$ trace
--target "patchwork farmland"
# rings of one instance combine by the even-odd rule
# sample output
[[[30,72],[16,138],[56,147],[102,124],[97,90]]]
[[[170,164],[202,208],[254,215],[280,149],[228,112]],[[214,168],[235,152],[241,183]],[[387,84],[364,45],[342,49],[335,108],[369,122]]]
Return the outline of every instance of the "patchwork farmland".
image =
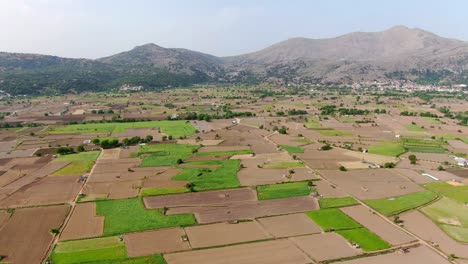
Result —
[[[197,263],[281,264],[338,263],[462,263],[468,262],[467,169],[460,164],[467,156],[466,127],[437,112],[437,108],[449,104],[449,100],[433,98],[436,108],[430,108],[416,100],[404,97],[404,101],[416,113],[426,113],[429,109],[439,117],[407,116],[394,96],[377,91],[373,94],[359,90],[341,91],[327,89],[289,94],[281,88],[273,88],[261,98],[249,89],[232,90],[221,87],[197,87],[197,91],[181,88],[146,94],[142,92],[35,98],[30,104],[31,111],[22,111],[26,101],[13,99],[9,105],[0,100],[0,112],[10,108],[18,114],[6,116],[2,121],[12,126],[0,129],[0,263],[151,263],[162,264]],[[68,102],[66,115],[52,116],[44,105],[51,105],[59,109]],[[340,105],[360,114],[349,115],[335,107]],[[94,113],[88,109],[101,109],[103,114]],[[375,111],[378,96],[380,111]]]

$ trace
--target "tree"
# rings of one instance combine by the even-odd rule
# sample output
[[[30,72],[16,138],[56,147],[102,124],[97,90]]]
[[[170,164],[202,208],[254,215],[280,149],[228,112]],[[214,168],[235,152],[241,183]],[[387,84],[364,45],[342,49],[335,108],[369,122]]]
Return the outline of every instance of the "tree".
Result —
[[[70,154],[74,152],[73,148],[69,147],[60,147],[57,149],[57,153],[61,155],[63,155]]]
[[[384,164],[384,168],[393,168],[397,165],[395,163],[391,162],[387,162]]]
[[[347,168],[343,166],[340,166],[339,169],[341,171],[347,171]]]
[[[146,142],[151,142],[153,140],[153,136],[151,135],[147,135],[145,139]]]
[[[326,150],[330,150],[333,148],[328,144],[327,144],[323,146],[322,145],[321,150],[328,151]]]
[[[183,162],[183,160],[179,158],[180,159],[177,159],[176,163],[178,164],[182,164]]]
[[[85,149],[83,145],[79,145],[77,148],[78,153],[79,152],[83,152]]]
[[[413,155],[409,155],[408,158],[410,161],[410,163],[414,165],[415,164],[416,164],[417,159],[415,155],[411,154]]]
[[[162,137],[162,141],[166,141],[167,140],[167,136],[165,135],[163,136]]]
[[[95,138],[90,142],[95,145],[100,145],[100,139],[99,138]]]

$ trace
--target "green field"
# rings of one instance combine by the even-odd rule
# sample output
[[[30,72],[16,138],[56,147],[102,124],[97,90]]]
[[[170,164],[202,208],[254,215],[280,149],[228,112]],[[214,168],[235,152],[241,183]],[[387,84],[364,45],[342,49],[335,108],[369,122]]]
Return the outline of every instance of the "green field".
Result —
[[[146,210],[142,202],[139,198],[132,198],[132,199],[97,201],[96,204],[96,215],[103,216],[105,217],[104,224],[104,235],[114,235],[131,232],[170,227],[191,225],[196,223],[195,219],[192,214],[169,215],[163,215],[160,210]]]
[[[142,162],[140,163],[140,167],[149,167],[162,166],[175,165],[178,159],[184,160],[189,158],[193,156],[193,152],[200,147],[196,145],[180,144],[153,144],[151,145],[143,145],[139,147],[138,156],[142,158]]]
[[[240,185],[239,181],[237,178],[237,173],[240,167],[240,160],[219,160],[197,161],[184,163],[183,166],[178,166],[184,170],[172,178],[172,180],[190,181],[195,185],[194,190],[198,191],[231,188],[239,187]]]
[[[87,173],[91,170],[93,166],[95,161],[98,157],[101,151],[89,151],[87,152],[83,152],[72,154],[58,156],[54,161],[70,161],[71,163],[59,170],[52,174],[56,176],[71,175],[77,175]]]
[[[447,134],[443,134],[445,135],[439,136],[436,137],[441,139],[448,140],[459,140],[463,141],[463,142],[468,144],[468,137],[459,135]]]
[[[356,228],[358,229],[342,230],[336,232],[349,241],[357,244],[365,251],[373,251],[385,249],[392,247],[388,243],[384,241],[379,237],[365,228]]]
[[[329,209],[321,209],[319,210],[306,212],[306,215],[310,218],[316,223],[325,231],[342,230],[360,228],[361,225],[349,217],[338,209],[331,208]]]
[[[311,190],[309,187],[307,182],[290,182],[288,183],[284,183],[268,185],[257,186],[256,191],[257,189],[257,196],[259,200],[263,200],[283,198],[292,197],[302,196],[306,196],[310,194]]]
[[[369,146],[369,153],[395,157],[400,155],[406,152],[406,149],[400,144],[396,142],[382,142],[378,144],[373,146]]]
[[[230,156],[247,154],[251,154],[253,153],[251,150],[247,149],[245,150],[237,150],[225,151],[207,152],[199,152],[195,153],[195,156]]]
[[[78,134],[101,133],[119,133],[123,132],[127,129],[134,128],[159,128],[161,132],[174,137],[175,139],[183,136],[187,136],[197,133],[191,124],[183,120],[176,120],[172,121],[155,121],[133,122],[128,122],[122,123],[118,122],[112,123],[99,123],[77,124],[50,127],[43,133],[52,134]]]
[[[461,203],[468,203],[468,185],[460,186],[454,186],[449,184],[445,182],[431,182],[433,183],[424,184],[424,187],[438,194],[452,199]]]
[[[442,199],[425,207],[421,208],[421,211],[428,216],[442,228],[448,235],[457,240],[468,244],[468,211],[463,203],[458,202],[448,198],[442,198]]]
[[[426,190],[426,191],[417,192],[395,197],[371,200],[364,201],[377,211],[387,216],[397,214],[417,207],[425,204],[437,198],[437,194],[431,191]]]
[[[408,131],[417,132],[424,132],[424,128],[423,128],[420,126],[413,124],[407,124],[409,125],[405,125],[405,126]]]
[[[300,147],[284,145],[280,145],[280,148],[286,151],[291,154],[298,153],[303,153],[304,151],[304,149]]]
[[[447,151],[443,146],[445,143],[444,141],[435,139],[431,139],[411,138],[405,138],[401,139],[403,145],[407,150],[411,152],[432,153],[443,153]]]
[[[147,188],[141,189],[140,194],[140,196],[152,196],[163,195],[180,193],[184,193],[189,192],[189,189],[185,188],[165,188],[161,187],[159,188]]]
[[[335,198],[322,198],[319,200],[320,208],[333,208],[349,206],[358,204],[358,203],[354,198],[350,197],[339,197]]]
[[[431,124],[442,124],[442,123],[438,118],[426,117],[422,117],[424,120]]]
[[[62,263],[96,263],[113,264],[122,263],[143,264],[147,263],[162,264],[166,263],[162,256],[159,254],[148,256],[131,258],[127,257],[126,248],[124,242],[119,241],[118,237],[113,236],[111,237],[79,240],[73,241],[59,242],[54,249],[50,257],[53,263],[61,264]]]
[[[305,165],[300,161],[292,161],[290,162],[285,162],[270,164],[264,165],[263,168],[274,169],[278,169],[295,168],[304,167]]]
[[[324,128],[320,129],[317,129],[315,130],[321,134],[321,135],[326,136],[338,136],[342,137],[351,136],[353,135],[350,133],[343,132],[335,129],[329,128]]]

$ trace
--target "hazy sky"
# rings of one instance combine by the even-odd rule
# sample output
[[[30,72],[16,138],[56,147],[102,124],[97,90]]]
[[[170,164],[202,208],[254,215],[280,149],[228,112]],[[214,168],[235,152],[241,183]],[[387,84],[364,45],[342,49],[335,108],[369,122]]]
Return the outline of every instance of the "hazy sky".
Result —
[[[355,31],[380,31],[398,24],[421,28],[443,36],[468,41],[468,1],[464,0],[325,0],[268,0],[240,0],[234,1],[224,0],[168,0],[164,1],[154,0],[0,0],[0,51],[38,53],[70,57],[96,58],[113,54],[150,42],[166,47],[177,47],[190,49],[221,56],[235,55],[258,50],[280,41],[293,37],[321,38],[334,36]]]

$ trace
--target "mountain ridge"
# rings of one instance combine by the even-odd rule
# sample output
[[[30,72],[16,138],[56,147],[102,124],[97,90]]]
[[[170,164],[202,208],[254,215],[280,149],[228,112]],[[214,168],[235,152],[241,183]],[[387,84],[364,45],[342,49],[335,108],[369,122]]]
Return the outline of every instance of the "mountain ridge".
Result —
[[[243,83],[278,82],[282,83],[347,84],[364,81],[382,81],[395,80],[439,83],[446,82],[467,82],[468,56],[468,42],[441,37],[425,30],[398,25],[380,32],[354,32],[331,38],[317,39],[299,37],[291,38],[254,52],[235,56],[219,57],[204,53],[181,48],[165,48],[150,42],[133,48],[133,49],[98,59],[80,59],[64,58],[51,55],[0,52],[0,89],[13,94],[26,93],[41,94],[45,90],[60,93],[79,91],[85,91],[117,89],[122,84],[141,85],[149,89],[157,89],[162,87],[188,85],[196,83],[224,83],[239,82]],[[26,86],[31,86],[39,91],[35,92]]]

